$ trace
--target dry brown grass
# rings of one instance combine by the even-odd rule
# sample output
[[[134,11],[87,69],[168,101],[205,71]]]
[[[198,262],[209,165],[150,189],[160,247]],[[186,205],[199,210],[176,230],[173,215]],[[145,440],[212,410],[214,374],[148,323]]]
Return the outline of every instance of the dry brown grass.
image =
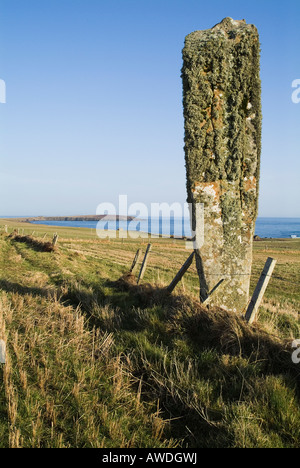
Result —
[[[0,305],[0,314],[2,335],[8,344],[7,361],[4,374],[4,384],[7,403],[7,415],[9,422],[9,444],[10,448],[25,447],[102,447],[106,446],[133,447],[140,445],[141,435],[145,431],[149,433],[149,441],[156,445],[168,446],[174,444],[171,440],[164,442],[162,430],[158,430],[159,420],[158,412],[148,414],[138,392],[133,391],[130,376],[120,354],[115,355],[112,351],[114,344],[113,335],[94,328],[90,330],[80,310],[63,304],[55,297],[41,300],[30,295],[13,294],[1,294]]]
[[[296,446],[300,438],[300,418],[297,367],[291,361],[291,340],[300,336],[298,296],[290,284],[272,278],[257,324],[249,327],[240,316],[220,310],[203,309],[197,299],[199,286],[194,264],[171,296],[165,289],[188,256],[183,242],[169,242],[155,239],[144,282],[137,286],[136,276],[127,274],[137,249],[145,250],[147,243],[116,240],[110,242],[89,238],[87,233],[83,241],[60,235],[60,252],[52,255],[34,248],[28,243],[17,242],[5,235],[0,235],[0,326],[5,332],[8,354],[8,365],[0,392],[0,410],[5,416],[0,424],[0,446],[27,447],[164,447],[177,445],[193,447],[256,446]],[[279,243],[271,250],[280,252],[280,260],[276,274],[287,280],[297,274],[297,257],[292,267],[285,262],[285,243]],[[263,241],[257,244],[254,265],[254,285],[267,255]]]

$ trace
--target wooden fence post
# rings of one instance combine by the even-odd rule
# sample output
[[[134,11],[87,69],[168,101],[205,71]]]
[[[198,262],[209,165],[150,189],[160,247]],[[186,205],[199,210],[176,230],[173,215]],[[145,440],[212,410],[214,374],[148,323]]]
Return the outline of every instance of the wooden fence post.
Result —
[[[132,265],[130,269],[130,273],[133,273],[135,270],[137,266],[137,262],[138,263],[141,252],[141,251],[142,250],[138,249],[135,255],[135,257],[133,261]]]
[[[152,248],[152,245],[150,244],[148,244],[147,248],[142,265],[140,271],[138,279],[137,284],[143,279],[145,271],[146,271],[147,262],[148,260],[148,256]]]
[[[278,261],[269,257],[267,260],[251,300],[246,313],[245,318],[248,323],[251,324],[254,322],[257,313],[263,298],[265,292],[271,277],[276,264]]]
[[[211,297],[212,297],[216,290],[219,290],[220,287],[223,287],[228,284],[229,280],[224,278],[220,280],[208,294],[208,296],[202,303],[202,305],[209,305]]]
[[[195,253],[194,251],[186,261],[177,274],[173,280],[167,288],[168,292],[170,292],[171,293],[175,288],[178,283],[182,278],[192,263],[194,258]]]
[[[56,234],[54,234],[52,244],[53,242],[53,246],[55,246],[57,244],[58,238],[59,236]]]

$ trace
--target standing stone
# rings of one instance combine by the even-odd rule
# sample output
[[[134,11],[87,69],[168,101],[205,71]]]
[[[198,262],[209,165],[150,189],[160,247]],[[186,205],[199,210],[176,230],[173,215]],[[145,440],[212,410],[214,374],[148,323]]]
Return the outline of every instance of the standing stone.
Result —
[[[202,302],[207,299],[211,290],[223,279],[227,279],[226,285],[215,290],[210,301],[211,305],[242,313],[248,303],[252,256],[252,244],[257,213],[258,187],[260,167],[261,141],[261,85],[259,73],[260,67],[260,48],[258,32],[255,26],[246,24],[245,20],[237,21],[226,17],[221,23],[208,30],[194,32],[186,37],[183,58],[182,78],[183,82],[183,98],[185,125],[185,152],[188,200],[195,208],[195,203],[204,203],[204,244],[196,252],[197,269],[200,281],[200,295]],[[193,228],[197,233],[200,228],[193,219]]]

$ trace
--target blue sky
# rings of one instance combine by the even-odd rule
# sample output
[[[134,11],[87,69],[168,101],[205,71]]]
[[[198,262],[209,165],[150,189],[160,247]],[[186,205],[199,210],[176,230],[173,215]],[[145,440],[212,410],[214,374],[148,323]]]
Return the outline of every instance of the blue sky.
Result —
[[[108,202],[117,203],[119,194],[128,194],[128,202],[185,202],[186,196],[183,142],[182,85],[180,75],[184,37],[192,31],[209,28],[228,16],[255,24],[259,30],[262,50],[261,63],[263,118],[263,143],[259,216],[300,217],[300,161],[299,154],[300,132],[300,105],[292,102],[292,82],[300,77],[300,1],[254,0],[248,1],[154,0],[0,0],[0,79],[5,80],[7,88],[7,104],[0,104],[0,216],[94,214],[99,203]]]

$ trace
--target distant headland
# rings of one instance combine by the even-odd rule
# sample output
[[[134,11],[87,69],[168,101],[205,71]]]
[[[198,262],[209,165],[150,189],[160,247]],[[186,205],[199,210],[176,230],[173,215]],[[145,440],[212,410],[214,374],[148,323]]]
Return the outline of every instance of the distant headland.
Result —
[[[103,221],[101,220],[108,221],[131,221],[137,218],[133,216],[111,215],[106,215],[90,215],[68,216],[59,216],[43,217],[45,216],[32,217],[16,218],[14,219],[10,218],[10,221],[27,222],[27,223],[39,221]]]

